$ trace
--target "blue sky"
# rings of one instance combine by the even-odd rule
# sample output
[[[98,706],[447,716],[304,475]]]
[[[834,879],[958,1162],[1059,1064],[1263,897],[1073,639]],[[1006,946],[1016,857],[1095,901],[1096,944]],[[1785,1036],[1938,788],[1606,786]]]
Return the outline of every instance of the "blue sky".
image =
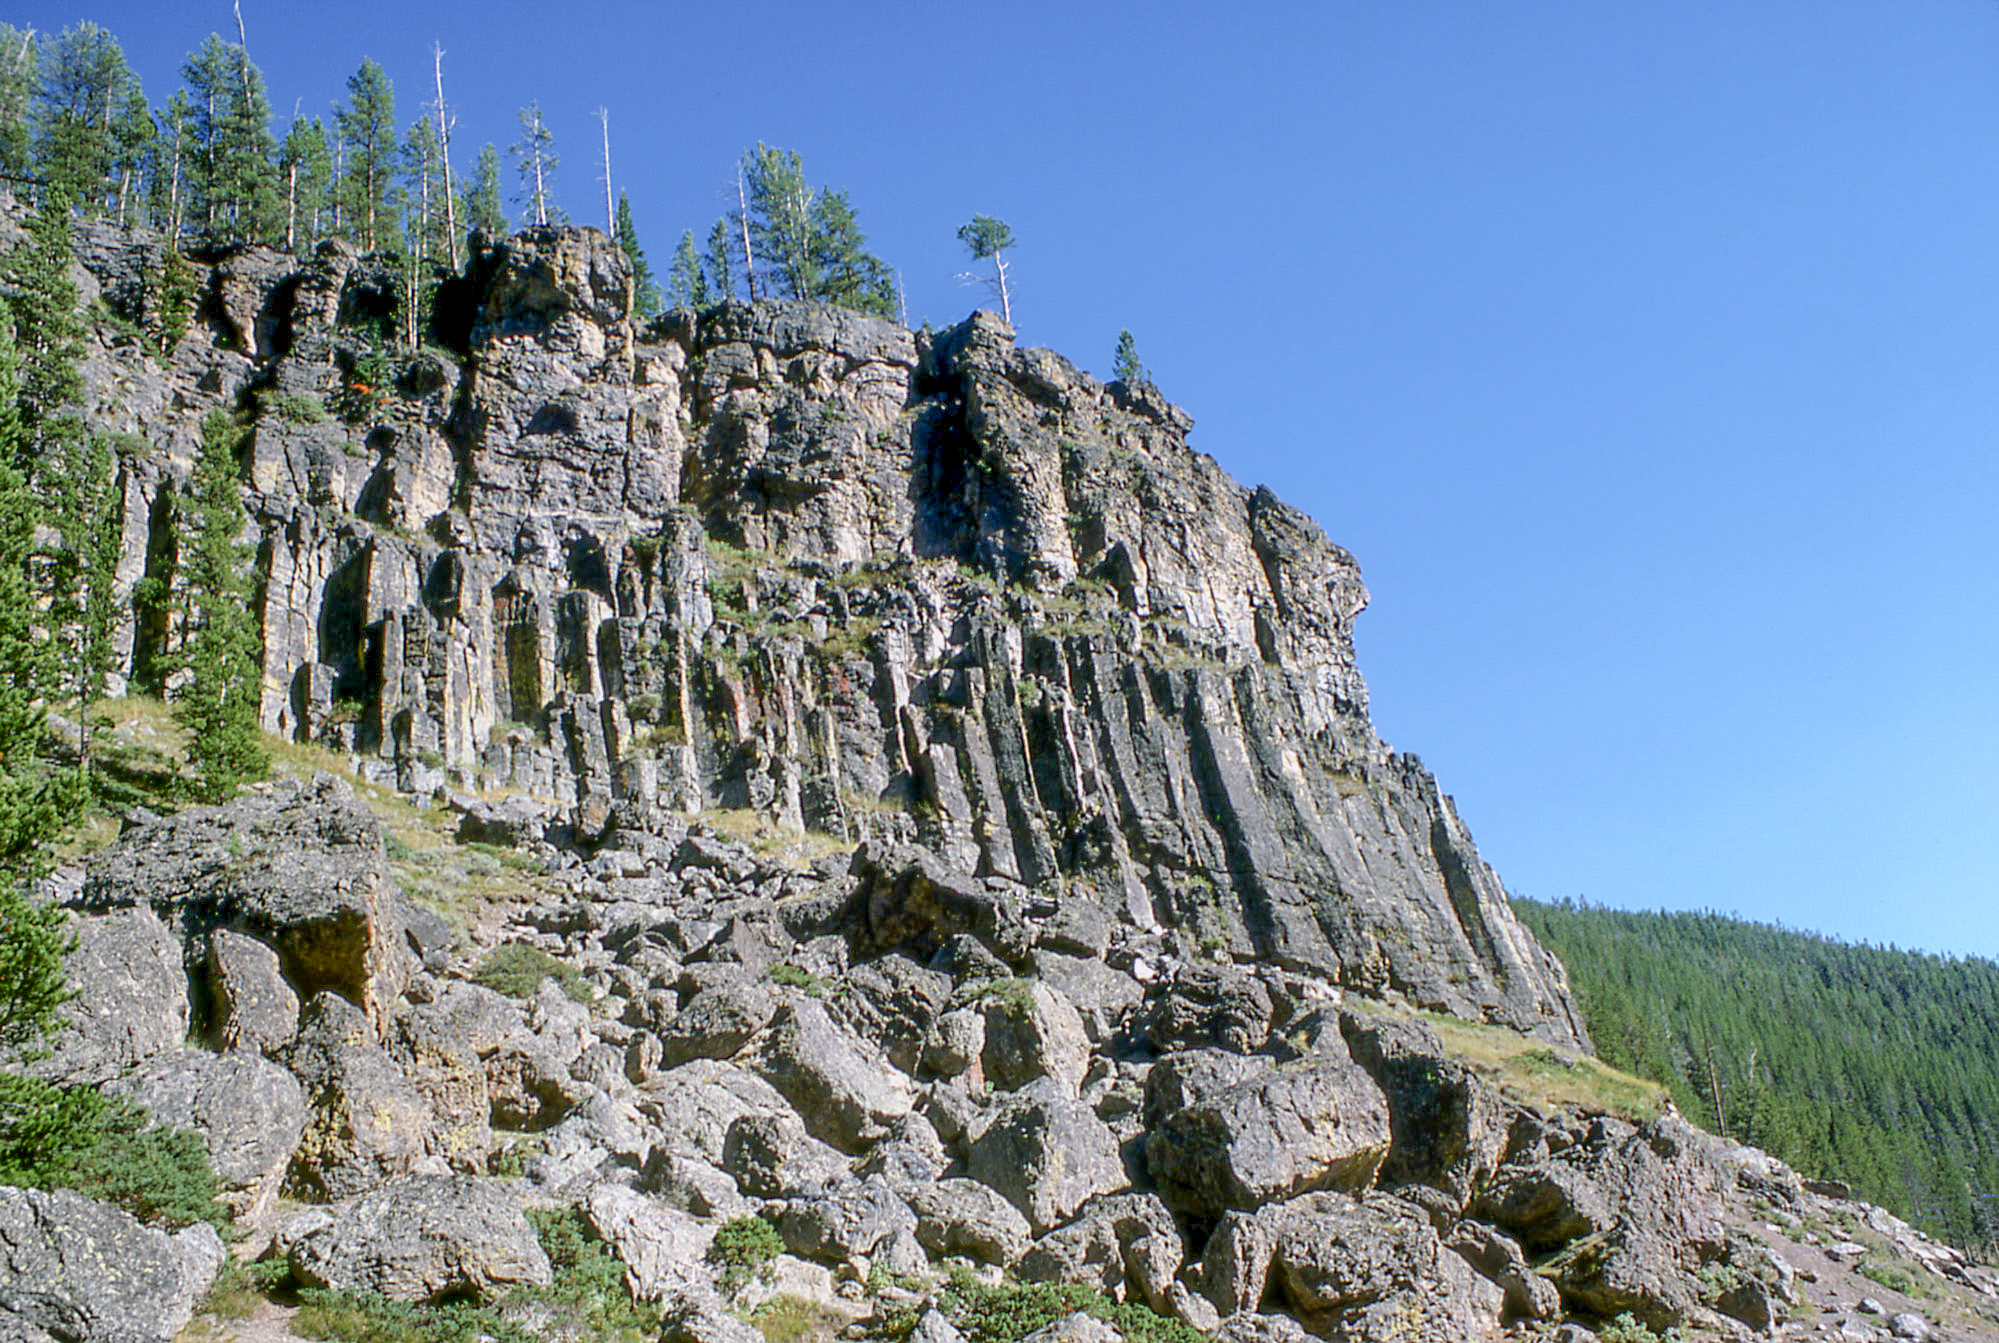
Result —
[[[1999,956],[1999,880],[1988,855],[1999,805],[1999,468],[1999,7],[1979,0],[1740,0],[1214,4],[385,4],[307,6],[244,0],[251,45],[281,114],[326,112],[364,55],[387,67],[408,120],[428,95],[430,43],[441,42],[461,157],[516,136],[515,110],[537,98],[561,142],[560,198],[579,220],[597,216],[596,107],[610,108],[614,169],[657,264],[684,228],[706,232],[738,153],[760,141],[799,150],[814,181],[848,189],[876,251],[901,270],[914,320],[952,323],[976,304],[953,231],[977,211],[1012,223],[1020,334],[1105,374],[1119,329],[1130,328],[1161,387],[1196,416],[1195,442],[1247,483],[1268,483],[1358,556],[1375,597],[1358,635],[1381,733],[1431,765],[1511,890],[1637,907],[1708,907],[1873,942]],[[14,2],[9,21],[53,30],[89,18],[117,32],[156,101],[204,32],[234,28],[227,4]]]

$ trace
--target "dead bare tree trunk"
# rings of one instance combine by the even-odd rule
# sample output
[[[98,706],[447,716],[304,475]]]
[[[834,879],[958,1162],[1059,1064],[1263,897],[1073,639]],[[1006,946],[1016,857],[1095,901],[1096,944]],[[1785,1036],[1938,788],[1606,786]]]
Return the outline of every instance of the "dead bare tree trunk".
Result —
[[[615,238],[616,234],[616,224],[612,185],[610,158],[610,146],[608,130],[608,109],[600,105],[598,113],[602,130],[602,168],[606,208],[606,236]]]
[[[745,273],[750,302],[754,303],[757,299],[757,292],[754,261],[748,222],[746,194],[741,166],[739,162],[736,177],[739,201],[738,220],[745,263]]]
[[[433,47],[437,115],[447,237],[447,249],[450,267],[455,273],[459,266],[459,241],[449,153],[449,139],[450,123],[447,117],[442,84],[441,69],[442,47],[434,42]]]

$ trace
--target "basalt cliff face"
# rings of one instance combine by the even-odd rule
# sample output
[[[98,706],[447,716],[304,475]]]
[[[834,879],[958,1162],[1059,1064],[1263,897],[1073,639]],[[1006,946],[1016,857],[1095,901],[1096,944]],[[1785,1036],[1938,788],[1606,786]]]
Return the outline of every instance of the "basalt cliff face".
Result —
[[[129,811],[121,834],[47,883],[74,933],[67,1023],[31,1067],[53,1084],[103,1089],[198,1137],[270,1300],[201,1306],[226,1251],[206,1222],[170,1234],[76,1191],[0,1188],[0,1340],[168,1340],[187,1322],[218,1339],[523,1336],[709,1343],[841,1338],[923,1343],[1406,1343],[1410,1340],[1749,1338],[1814,1310],[1849,1338],[1990,1338],[1999,1277],[1890,1216],[1686,1124],[1660,1093],[1593,1060],[1561,967],[1526,934],[1432,777],[1373,734],[1349,632],[1367,597],[1352,559],[1266,490],[1247,491],[1187,443],[1189,420],[1148,386],[1101,385],[983,315],[936,335],[807,305],[728,305],[638,328],[624,257],[593,232],[552,230],[485,245],[440,295],[431,345],[391,360],[372,334],[401,313],[393,275],[335,244],[306,261],[254,249],[205,259],[198,321],[166,359],[141,347],[156,241],[86,231],[79,277],[92,310],[89,415],[119,443],[123,596],[176,582],[176,508],[206,415],[233,416],[260,573],[264,726],[296,743],[281,778],[219,807]],[[100,768],[128,782],[179,768],[157,715],[135,700],[99,740]],[[150,597],[120,626],[121,682],[148,689],[183,635]]]
[[[1350,630],[1368,597],[1353,559],[1266,489],[1247,490],[1186,440],[1191,420],[1150,386],[1103,385],[982,313],[946,333],[919,333],[822,305],[733,304],[639,328],[626,259],[596,232],[547,230],[485,245],[439,298],[434,349],[371,366],[365,331],[398,311],[393,281],[337,243],[305,261],[253,249],[217,257],[203,273],[201,321],[164,366],[127,346],[99,345],[90,363],[93,420],[123,438],[124,586],[173,572],[169,496],[191,460],[203,411],[254,413],[244,483],[260,557],[266,729],[354,754],[364,775],[411,791],[504,789],[559,804],[581,838],[715,808],[747,808],[843,840],[919,848],[954,869],[1005,884],[1093,949],[1124,959],[1223,953],[1571,1044],[1585,1041],[1561,968],[1516,921],[1450,802],[1414,757],[1391,753],[1372,730]],[[148,242],[103,232],[81,248],[96,298],[139,319]],[[124,631],[125,670],[143,678],[179,636],[166,622],[136,619]],[[359,399],[369,412],[348,424],[315,412]]]

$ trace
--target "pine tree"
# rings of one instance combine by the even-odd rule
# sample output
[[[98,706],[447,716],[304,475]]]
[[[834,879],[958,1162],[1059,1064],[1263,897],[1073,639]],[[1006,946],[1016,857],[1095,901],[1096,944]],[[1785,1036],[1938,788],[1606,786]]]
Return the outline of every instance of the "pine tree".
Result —
[[[115,205],[120,125],[137,90],[137,82],[115,38],[98,24],[86,22],[65,31],[43,49],[40,85],[35,98],[37,131],[36,164],[42,178],[63,191],[90,218]]]
[[[338,189],[349,234],[364,251],[377,251],[396,239],[397,225],[390,202],[395,180],[399,147],[392,85],[378,63],[366,58],[346,83],[350,101],[336,112],[339,135],[346,148],[346,160]]]
[[[443,147],[438,138],[436,122],[426,115],[411,125],[405,139],[403,154],[404,247],[406,342],[414,348],[429,317],[436,293],[453,251],[444,204],[448,194]]]
[[[76,411],[84,390],[79,367],[83,349],[83,327],[78,315],[78,292],[69,272],[73,254],[69,200],[61,188],[46,189],[28,225],[28,240],[7,257],[6,273],[13,289],[11,304],[15,335],[21,362],[18,399],[27,455],[16,463],[26,469],[58,455],[58,441],[82,429]]]
[[[154,328],[163,355],[170,359],[187,332],[194,297],[194,272],[170,235],[163,260]]]
[[[220,131],[223,186],[228,195],[228,239],[235,241],[277,242],[282,236],[283,216],[275,157],[276,147],[271,131],[271,111],[262,77],[240,44],[227,47],[232,77]]]
[[[711,229],[701,267],[701,275],[705,282],[710,302],[721,302],[734,297],[736,290],[733,262],[734,244],[732,232],[727,220],[717,220]]]
[[[274,239],[282,236],[283,218],[270,126],[270,111],[261,76],[243,48],[211,34],[182,67],[187,86],[187,206],[184,217],[195,223],[195,232],[211,243]]]
[[[327,205],[332,186],[332,155],[323,123],[317,119],[294,121],[279,150],[279,167],[283,182],[286,202],[285,247],[302,254],[311,251],[328,230]]]
[[[174,243],[182,237],[187,205],[188,171],[192,153],[193,111],[185,90],[176,90],[160,114],[154,164],[149,183],[148,206],[154,224]]]
[[[30,110],[39,70],[37,47],[32,29],[17,29],[0,22],[0,173],[10,177],[26,176],[30,169],[33,155],[33,139]]]
[[[1133,337],[1129,330],[1121,330],[1114,355],[1113,378],[1129,387],[1151,381],[1149,373],[1139,359]]]
[[[661,295],[637,235],[627,195],[620,191],[616,207],[614,239],[631,263],[633,274],[635,312],[640,319],[649,320],[658,315],[661,307]]]
[[[120,227],[131,227],[144,176],[154,163],[159,139],[159,128],[135,78],[126,87],[113,126],[114,216]]]
[[[741,227],[747,238],[746,255],[755,256],[762,273],[761,287],[752,279],[751,289],[786,297],[825,301],[886,317],[894,311],[894,284],[887,267],[867,250],[849,199],[843,191],[815,191],[807,182],[799,154],[759,144],[756,150],[744,156],[741,176],[743,196]]]
[[[552,135],[536,101],[520,111],[522,135],[510,151],[515,160],[520,183],[518,202],[524,207],[523,223],[542,228],[562,220],[552,198],[553,176],[559,164]]]
[[[696,250],[692,230],[683,231],[669,272],[668,299],[675,307],[687,307],[699,311],[709,306],[716,300],[709,287],[708,280],[699,255]]]
[[[28,432],[19,413],[21,364],[9,322],[0,321],[0,1048],[20,1046],[22,994],[25,971],[11,959],[20,930],[32,932],[17,901],[21,887],[47,873],[50,842],[81,801],[80,783],[74,772],[51,769],[40,753],[44,722],[43,708],[57,675],[32,576],[38,526],[46,511],[18,463],[29,455]]]
[[[794,298],[816,298],[819,280],[812,235],[812,193],[805,180],[801,155],[761,144],[743,159],[744,212],[753,254],[760,260],[764,282],[771,293]]]
[[[813,265],[818,277],[815,297],[837,305],[883,317],[891,316],[896,310],[896,288],[887,266],[867,251],[852,208],[845,191],[826,190],[815,198],[811,212]]]
[[[116,539],[110,452],[104,437],[88,431],[79,413],[84,384],[79,367],[83,349],[77,290],[69,275],[73,257],[67,200],[61,189],[51,187],[30,222],[28,243],[9,260],[9,277],[15,287],[13,325],[17,347],[27,352],[8,379],[15,388],[16,459],[9,464],[21,470],[42,501],[41,517],[53,523],[54,545],[36,555],[38,619],[52,670],[44,679],[48,698],[75,701],[83,725],[85,769],[89,770],[89,706],[102,695],[109,666]]]
[[[235,452],[243,434],[223,412],[215,412],[203,423],[202,448],[191,484],[192,540],[183,553],[184,624],[186,639],[181,662],[189,675],[176,694],[175,718],[190,734],[189,754],[197,775],[190,791],[202,801],[226,801],[242,784],[264,777],[269,763],[258,731],[262,682],[260,639],[253,609],[249,549],[238,540],[247,520],[241,499]]]
[[[459,218],[464,229],[482,233],[489,239],[497,239],[507,232],[507,219],[501,193],[499,152],[490,142],[482,147],[471,176],[465,187],[459,203]]]
[[[992,260],[995,272],[989,277],[968,273],[959,278],[984,285],[1000,299],[1003,319],[1011,324],[1010,285],[1005,253],[1015,247],[1015,239],[1009,226],[1003,221],[991,216],[978,215],[956,232],[958,237],[966,246],[974,260]]]

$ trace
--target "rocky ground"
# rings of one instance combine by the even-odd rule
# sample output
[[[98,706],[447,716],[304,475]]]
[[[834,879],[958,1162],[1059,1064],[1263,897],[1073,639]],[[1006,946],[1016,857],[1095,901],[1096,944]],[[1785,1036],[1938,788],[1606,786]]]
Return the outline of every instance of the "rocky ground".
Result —
[[[587,1337],[603,1323],[548,1319],[533,1290],[562,1276],[545,1244],[549,1210],[570,1208],[671,1337],[908,1336],[1156,1338],[1179,1326],[1231,1339],[1649,1338],[1999,1336],[1999,1277],[1888,1216],[1661,1112],[1659,1095],[1573,1050],[1351,994],[1326,980],[1081,929],[1018,884],[955,872],[926,851],[846,847],[722,814],[573,844],[555,809],[443,794],[423,806],[324,774],[262,787],[230,806],[144,820],[68,873],[79,999],[48,1073],[117,1089],[203,1136],[234,1212],[232,1269],[206,1226],[168,1236],[73,1194],[0,1193],[0,1298],[20,1337],[173,1338],[375,1337],[327,1302],[485,1302],[530,1328]],[[744,1271],[730,1257],[747,1224],[763,1230],[774,1258]]]

